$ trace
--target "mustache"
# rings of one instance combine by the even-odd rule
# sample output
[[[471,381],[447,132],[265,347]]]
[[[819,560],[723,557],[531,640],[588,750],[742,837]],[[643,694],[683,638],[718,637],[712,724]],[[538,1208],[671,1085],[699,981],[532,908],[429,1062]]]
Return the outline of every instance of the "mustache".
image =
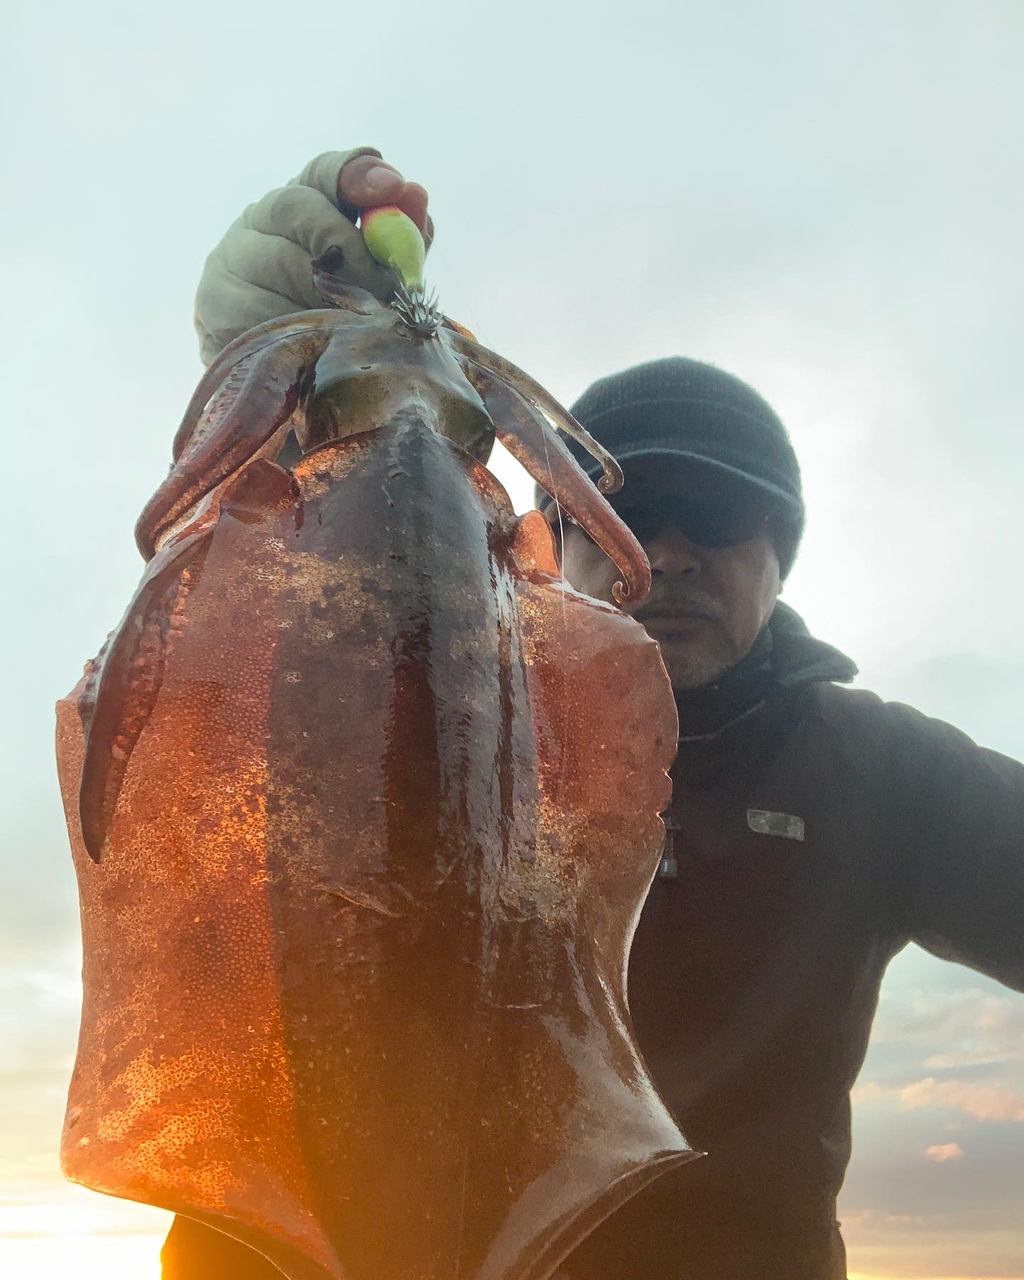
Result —
[[[646,617],[699,614],[718,620],[724,618],[725,610],[722,600],[701,587],[680,587],[676,585],[671,588],[660,588],[656,583],[648,596],[632,616],[642,622]]]

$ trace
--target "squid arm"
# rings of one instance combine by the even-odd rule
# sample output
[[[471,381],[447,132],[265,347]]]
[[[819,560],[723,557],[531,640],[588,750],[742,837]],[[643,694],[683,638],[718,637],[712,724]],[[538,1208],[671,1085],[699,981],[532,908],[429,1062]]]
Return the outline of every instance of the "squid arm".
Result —
[[[621,470],[614,458],[589,432],[532,377],[506,359],[446,325],[445,335],[452,348],[466,360],[489,371],[509,385],[550,419],[553,423],[585,448],[602,466],[604,473],[597,486],[603,494],[615,493],[621,488],[623,479]],[[544,476],[531,472],[540,484],[544,485]]]
[[[334,308],[294,313],[268,321],[245,332],[226,346],[207,367],[192,396],[175,435],[172,447],[172,458],[177,461],[186,448],[206,406],[222,384],[231,369],[242,361],[271,344],[289,339],[307,331],[319,321],[337,322],[338,312]]]
[[[208,426],[194,451],[180,459],[145,507],[136,526],[136,541],[144,557],[152,558],[158,536],[208,493],[255,456],[290,418],[298,403],[304,374],[320,355],[331,338],[329,329],[310,332],[307,321],[301,332],[250,353],[244,378],[225,386],[226,395],[215,399]]]
[[[479,365],[470,364],[466,369],[467,376],[481,397],[494,423],[497,435],[508,450],[585,531],[617,566],[624,580],[613,587],[614,599],[621,605],[627,598],[633,606],[643,600],[651,586],[650,566],[642,547],[626,525],[601,497],[593,482],[544,417],[514,389],[492,371]]]

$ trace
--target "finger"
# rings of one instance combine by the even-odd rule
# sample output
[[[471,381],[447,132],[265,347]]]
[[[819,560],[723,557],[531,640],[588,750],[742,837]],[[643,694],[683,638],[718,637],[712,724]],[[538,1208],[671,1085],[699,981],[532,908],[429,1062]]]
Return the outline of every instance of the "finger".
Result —
[[[375,156],[361,156],[347,163],[342,169],[338,178],[338,197],[341,204],[357,209],[392,203],[401,195],[406,185],[403,176],[392,166]]]

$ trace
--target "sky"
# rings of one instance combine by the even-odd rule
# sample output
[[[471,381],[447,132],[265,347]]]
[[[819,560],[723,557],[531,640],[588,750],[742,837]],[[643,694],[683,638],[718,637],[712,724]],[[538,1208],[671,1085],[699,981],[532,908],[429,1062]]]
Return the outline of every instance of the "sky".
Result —
[[[166,1215],[63,1185],[55,1156],[77,1028],[79,951],[75,889],[52,761],[52,709],[119,618],[141,572],[131,526],[167,468],[171,436],[200,371],[190,309],[203,259],[235,215],[323,151],[370,144],[429,190],[437,234],[428,269],[448,312],[567,401],[597,375],[673,352],[709,360],[753,383],[786,421],[802,464],[809,517],[804,547],[784,593],[817,633],[858,660],[861,685],[955,723],[982,744],[1024,758],[1020,489],[1024,476],[1024,388],[1020,374],[1024,7],[1016,0],[833,0],[698,4],[572,2],[327,4],[132,3],[55,4],[17,7],[7,19],[0,101],[7,123],[0,242],[8,304],[0,315],[8,372],[3,659],[9,678],[0,781],[0,1273],[152,1280]],[[881,1280],[1024,1280],[1024,997],[910,948],[891,965],[855,1101],[855,1153],[840,1206],[853,1275]],[[522,510],[530,490],[506,458],[494,465]]]

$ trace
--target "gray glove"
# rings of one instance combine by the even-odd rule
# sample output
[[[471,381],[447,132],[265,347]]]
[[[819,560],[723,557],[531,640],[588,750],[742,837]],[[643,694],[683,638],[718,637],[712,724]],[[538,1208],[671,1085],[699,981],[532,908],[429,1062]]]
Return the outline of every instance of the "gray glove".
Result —
[[[380,157],[380,152],[368,146],[344,152],[328,152],[311,161],[293,181],[246,208],[206,260],[196,297],[195,318],[202,360],[207,364],[232,340],[257,324],[289,313],[322,307],[323,303],[313,286],[310,262],[332,248],[340,251],[341,266],[331,270],[348,283],[368,290],[385,301],[395,288],[392,274],[373,260],[355,223],[359,209],[341,203],[338,188],[340,171],[350,161],[362,156]]]

